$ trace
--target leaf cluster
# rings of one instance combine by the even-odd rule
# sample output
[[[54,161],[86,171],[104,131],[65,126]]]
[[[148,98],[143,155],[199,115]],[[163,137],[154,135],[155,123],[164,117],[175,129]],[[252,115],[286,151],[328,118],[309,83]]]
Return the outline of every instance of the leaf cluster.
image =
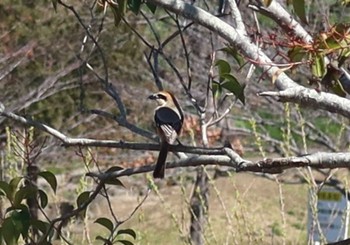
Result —
[[[26,241],[34,240],[33,235],[30,231],[35,230],[39,231],[43,240],[39,239],[38,245],[50,244],[47,239],[51,239],[53,235],[53,231],[49,222],[33,218],[28,206],[24,203],[30,199],[35,199],[43,210],[48,205],[48,197],[45,191],[33,185],[28,184],[24,177],[15,177],[8,182],[0,181],[0,198],[5,198],[10,204],[5,213],[5,217],[0,228],[0,242],[4,242],[8,245],[18,244],[20,238]],[[42,177],[50,186],[54,192],[56,192],[57,186],[57,181],[55,175],[48,171],[38,172],[38,176]]]
[[[313,78],[316,82],[321,82],[326,88],[330,88],[337,94],[344,97],[350,91],[346,91],[339,79],[342,73],[341,68],[349,57],[350,55],[350,25],[341,23],[331,27],[327,32],[320,32],[315,38],[313,44],[292,43],[290,50],[289,48],[288,56],[292,62],[299,62],[305,59],[309,61],[310,68]]]
[[[244,93],[245,85],[240,83],[232,72],[231,67],[227,60],[219,59],[215,63],[215,67],[217,67],[218,72],[218,76],[214,78],[212,87],[213,98],[217,98],[222,94],[224,90],[234,94],[244,105],[245,103],[245,97]],[[241,67],[243,64],[243,59],[235,49],[231,47],[227,46],[221,50],[234,58]]]

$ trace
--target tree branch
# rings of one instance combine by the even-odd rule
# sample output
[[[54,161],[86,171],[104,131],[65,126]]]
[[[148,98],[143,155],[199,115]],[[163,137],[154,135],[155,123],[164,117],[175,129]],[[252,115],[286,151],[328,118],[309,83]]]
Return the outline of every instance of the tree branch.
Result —
[[[237,5],[236,0],[227,0],[228,5],[230,9],[232,18],[233,18],[236,25],[236,28],[244,34],[246,35],[247,34],[246,31],[243,19],[242,18],[241,13]]]
[[[334,153],[329,153],[321,152],[298,157],[272,158],[268,158],[254,162],[252,161],[246,160],[238,156],[235,152],[231,150],[234,154],[234,158],[227,156],[219,155],[194,156],[170,162],[167,162],[167,169],[183,167],[194,167],[204,165],[211,165],[231,167],[237,172],[242,172],[246,171],[268,173],[273,174],[280,173],[287,169],[299,167],[305,167],[307,166],[319,169],[326,168],[350,168],[350,153],[346,152]],[[145,165],[145,166],[133,168],[128,168],[111,172],[99,173],[88,173],[87,176],[96,177],[103,180],[105,179],[150,172],[154,170],[155,165]]]
[[[337,113],[350,118],[350,107],[347,99],[328,93],[318,93],[313,89],[306,88],[296,83],[277,67],[273,63],[269,57],[246,36],[236,29],[218,18],[202,9],[186,3],[180,0],[148,0],[153,3],[200,24],[201,25],[215,32],[234,46],[252,62],[264,70],[262,71],[271,77],[278,76],[274,83],[278,90],[283,90],[293,88],[303,92],[299,100],[295,100],[294,102],[304,105],[304,102],[316,100],[321,103],[312,103],[312,107],[321,109]]]
[[[258,93],[259,96],[271,96],[276,97],[283,102],[291,102],[300,104],[306,107],[316,108],[320,108],[330,112],[335,112],[340,114],[346,117],[350,118],[350,104],[348,99],[343,98],[336,95],[323,92],[319,92],[314,89],[307,89],[299,86],[297,87],[291,88],[281,91],[269,91]]]
[[[71,146],[78,146],[101,147],[108,147],[124,149],[136,150],[140,150],[159,151],[160,147],[160,144],[142,143],[130,143],[122,141],[106,140],[98,140],[86,138],[74,138],[67,136],[61,132],[51,127],[37,121],[17,115],[11,112],[6,112],[4,106],[0,101],[0,115],[15,121],[35,128],[43,131],[49,134],[63,143],[62,145],[66,147]],[[169,147],[169,151],[174,152],[182,152],[194,154],[209,155],[225,155],[226,150],[222,147],[218,148],[213,148],[209,149],[207,148],[193,147],[181,145],[172,145]]]
[[[275,23],[279,25],[288,35],[297,37],[304,41],[306,43],[312,43],[313,41],[312,36],[304,29],[300,23],[295,20],[292,15],[287,12],[280,4],[278,1],[271,1],[269,7],[266,7],[262,5],[264,4],[256,5],[249,4],[248,7],[270,18],[275,21]]]

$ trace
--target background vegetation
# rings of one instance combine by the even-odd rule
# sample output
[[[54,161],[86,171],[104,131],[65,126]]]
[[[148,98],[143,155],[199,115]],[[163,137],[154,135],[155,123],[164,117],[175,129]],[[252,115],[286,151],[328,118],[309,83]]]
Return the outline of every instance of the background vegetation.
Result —
[[[0,101],[8,112],[43,123],[72,138],[84,138],[125,142],[145,142],[151,145],[157,141],[152,123],[154,106],[147,101],[147,96],[162,87],[175,93],[180,100],[186,116],[181,142],[185,145],[211,148],[229,146],[246,159],[253,161],[268,158],[296,156],[318,152],[347,152],[349,147],[348,119],[344,116],[291,103],[279,103],[272,97],[259,97],[258,92],[274,90],[274,77],[268,76],[264,69],[251,65],[254,61],[236,54],[237,50],[216,33],[158,6],[152,2],[145,4],[138,1],[32,1],[2,0],[0,6]],[[21,124],[5,115],[0,118],[0,155],[1,171],[0,194],[1,201],[0,236],[4,244],[110,244],[114,243],[131,244],[300,244],[312,243],[307,236],[307,210],[309,193],[317,193],[326,181],[331,181],[344,191],[348,188],[348,170],[292,168],[277,173],[236,173],[237,168],[222,166],[202,166],[170,169],[166,171],[166,180],[154,181],[147,172],[118,178],[100,178],[106,170],[119,171],[119,167],[136,168],[153,164],[158,156],[153,147],[136,150],[119,147],[70,146],[49,135],[39,127],[30,127],[30,123]],[[293,47],[288,46],[293,40],[270,18],[254,10],[253,6],[268,6],[270,1],[237,1],[251,42],[257,44],[276,63],[300,62],[293,59]],[[329,34],[335,25],[349,22],[347,1],[305,1],[305,21],[299,8],[281,3],[304,27],[316,39],[323,33]],[[299,84],[318,91],[323,91],[347,97],[346,86],[339,90],[337,83],[324,81],[329,67],[324,64],[315,65],[316,54],[310,58],[304,57],[300,65],[283,70]],[[221,8],[218,2],[202,1],[192,3],[230,24],[235,25],[228,6]],[[344,33],[346,47],[327,56],[338,61],[348,50],[348,33]],[[200,239],[195,239],[193,224],[200,220]],[[197,216],[195,207],[200,207],[203,216]],[[205,112],[200,113],[198,107],[205,108]],[[203,121],[209,127],[203,129]],[[198,185],[200,179],[206,184]]]

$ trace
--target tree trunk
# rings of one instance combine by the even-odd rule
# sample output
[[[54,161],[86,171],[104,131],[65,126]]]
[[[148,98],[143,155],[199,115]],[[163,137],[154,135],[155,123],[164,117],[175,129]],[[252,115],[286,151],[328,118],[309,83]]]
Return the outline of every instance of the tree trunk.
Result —
[[[202,167],[199,167],[197,171],[197,177],[196,181],[191,198],[191,204],[190,209],[191,217],[190,234],[191,244],[196,245],[204,245],[204,232],[205,226],[207,222],[208,200],[209,193],[208,184],[208,178]]]
[[[37,186],[37,181],[39,170],[39,169],[36,165],[32,164],[34,165],[28,165],[27,168],[27,174],[28,180],[25,181],[25,185],[28,186]],[[32,196],[34,197],[29,197],[27,200],[27,204],[29,209],[30,215],[30,219],[33,220],[37,220],[38,218],[38,209],[39,211],[38,201],[36,196]],[[35,241],[36,239],[38,234],[38,230],[35,228],[33,228],[33,237]]]

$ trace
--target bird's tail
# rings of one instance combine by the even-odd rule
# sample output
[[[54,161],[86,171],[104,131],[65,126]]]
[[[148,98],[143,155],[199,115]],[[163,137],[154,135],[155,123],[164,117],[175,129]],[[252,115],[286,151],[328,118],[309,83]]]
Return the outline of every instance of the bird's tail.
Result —
[[[161,147],[156,165],[153,173],[153,177],[156,178],[164,178],[166,165],[166,159],[167,157],[169,144],[166,142],[162,142],[161,145]]]

